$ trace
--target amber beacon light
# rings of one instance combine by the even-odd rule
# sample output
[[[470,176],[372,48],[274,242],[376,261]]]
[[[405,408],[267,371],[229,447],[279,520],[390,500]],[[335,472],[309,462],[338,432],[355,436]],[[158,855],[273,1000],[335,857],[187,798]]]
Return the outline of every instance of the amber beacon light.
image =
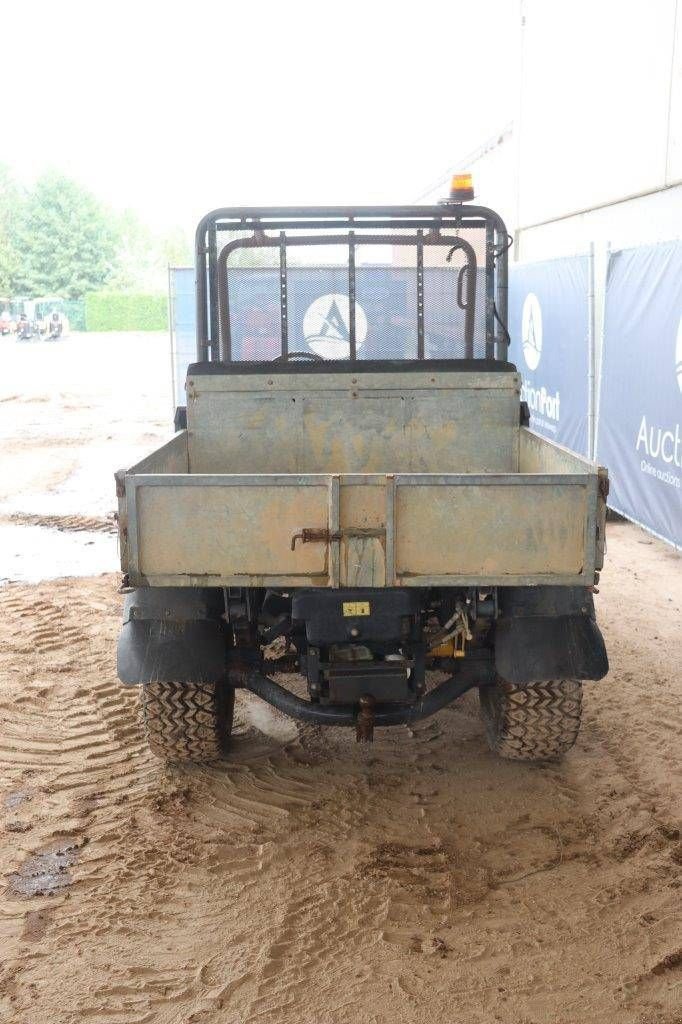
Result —
[[[472,174],[467,173],[461,174],[454,174],[451,180],[449,198],[449,202],[466,202],[474,199],[474,191]]]

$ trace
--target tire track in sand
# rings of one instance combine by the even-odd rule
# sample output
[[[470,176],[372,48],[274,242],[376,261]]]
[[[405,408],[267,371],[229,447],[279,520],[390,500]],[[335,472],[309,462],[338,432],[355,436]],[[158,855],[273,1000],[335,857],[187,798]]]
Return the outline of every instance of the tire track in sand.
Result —
[[[588,687],[588,721],[598,719],[561,766],[541,767],[499,762],[488,753],[473,698],[410,730],[378,730],[374,747],[357,746],[348,730],[258,728],[245,716],[230,761],[210,769],[165,769],[147,755],[137,730],[136,695],[118,688],[112,668],[120,605],[110,578],[14,589],[10,614],[0,617],[0,712],[16,732],[41,739],[18,766],[2,755],[12,789],[2,820],[28,820],[32,830],[11,835],[3,870],[17,870],[17,855],[34,852],[64,828],[89,839],[72,868],[73,884],[49,899],[8,900],[0,932],[4,956],[0,1005],[11,1023],[178,1024],[273,1024],[381,1022],[554,1020],[605,1024],[668,1023],[679,973],[675,882],[676,824],[663,814],[637,758],[636,733],[621,765],[601,742],[610,734],[608,711]],[[76,630],[64,648],[39,635],[40,652],[12,634],[32,618],[17,618],[17,609],[36,606],[41,620]],[[632,712],[645,720],[645,737],[656,711],[632,689]]]

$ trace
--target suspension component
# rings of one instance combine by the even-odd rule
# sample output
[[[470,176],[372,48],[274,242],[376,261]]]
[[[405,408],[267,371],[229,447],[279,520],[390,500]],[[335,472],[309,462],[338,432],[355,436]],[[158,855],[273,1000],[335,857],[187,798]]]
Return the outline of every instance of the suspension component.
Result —
[[[456,604],[454,613],[437,636],[433,638],[428,652],[430,656],[462,658],[466,653],[466,642],[472,640],[472,634],[470,629],[468,612],[465,605],[459,599]]]

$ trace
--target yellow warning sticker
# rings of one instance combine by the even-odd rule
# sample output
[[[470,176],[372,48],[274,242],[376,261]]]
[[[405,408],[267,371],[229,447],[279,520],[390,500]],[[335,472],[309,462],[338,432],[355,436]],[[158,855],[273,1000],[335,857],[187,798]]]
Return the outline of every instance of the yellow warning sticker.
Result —
[[[370,616],[370,602],[343,602],[342,607],[344,617],[349,617]]]

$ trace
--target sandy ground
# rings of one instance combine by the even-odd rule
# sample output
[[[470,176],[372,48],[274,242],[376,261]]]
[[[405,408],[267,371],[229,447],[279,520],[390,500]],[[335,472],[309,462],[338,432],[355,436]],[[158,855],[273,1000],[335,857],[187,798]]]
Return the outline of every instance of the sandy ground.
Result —
[[[121,602],[110,548],[90,559],[87,538],[106,535],[113,506],[112,470],[164,435],[170,407],[164,339],[109,339],[66,342],[46,371],[27,377],[39,350],[2,352],[0,516],[20,554],[0,576],[25,579],[59,575],[55,537],[69,537],[73,570],[105,574],[0,585],[0,969],[0,1019],[11,1024],[177,1024],[493,1024],[673,1024],[682,1020],[680,613],[682,605],[682,559],[671,550],[628,524],[613,524],[598,610],[613,665],[606,681],[586,685],[585,722],[577,747],[560,766],[533,767],[501,762],[487,751],[474,696],[411,729],[379,730],[374,746],[356,746],[349,732],[296,725],[242,696],[232,756],[222,767],[166,770],[145,751],[133,693],[118,686],[113,665]],[[120,375],[120,353],[135,354],[145,388]],[[29,531],[40,533],[40,566]]]

